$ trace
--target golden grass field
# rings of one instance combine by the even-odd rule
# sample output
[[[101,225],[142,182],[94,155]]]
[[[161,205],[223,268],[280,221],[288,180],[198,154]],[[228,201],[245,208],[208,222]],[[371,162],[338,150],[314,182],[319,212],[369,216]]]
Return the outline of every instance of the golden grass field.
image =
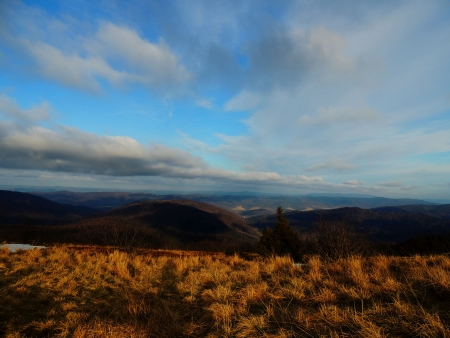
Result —
[[[378,256],[364,258],[356,257],[325,264],[317,256],[305,259],[306,266],[296,267],[288,257],[278,257],[256,261],[247,261],[237,256],[190,254],[186,252],[172,252],[170,257],[149,252],[129,253],[111,250],[75,249],[64,246],[11,253],[6,249],[0,250],[0,336],[12,337],[272,337],[450,337],[450,258],[445,256],[417,256],[409,258]]]

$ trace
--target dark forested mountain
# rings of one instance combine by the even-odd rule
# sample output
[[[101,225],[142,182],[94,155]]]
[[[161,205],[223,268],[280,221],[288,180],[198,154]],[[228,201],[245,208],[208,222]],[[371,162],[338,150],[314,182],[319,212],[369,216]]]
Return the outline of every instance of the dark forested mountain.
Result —
[[[255,243],[259,238],[258,230],[248,225],[244,218],[223,208],[199,202],[187,200],[153,201],[139,201],[105,212],[96,212],[88,208],[56,203],[34,195],[5,191],[0,191],[0,240],[39,243],[60,243],[99,244],[119,246],[185,249],[232,250]]]
[[[170,200],[166,201],[143,201],[137,202],[106,212],[105,216],[132,218],[149,224],[154,227],[159,228],[169,227],[181,232],[205,234],[212,234],[233,231],[243,233],[250,236],[257,236],[258,232],[252,227],[248,225],[245,219],[225,209],[210,204],[187,200]]]
[[[58,192],[34,192],[38,195],[47,198],[56,202],[89,207],[105,211],[140,200],[163,200],[186,199],[212,204],[229,210],[246,217],[251,217],[256,215],[269,214],[275,213],[277,207],[281,205],[287,210],[298,210],[325,209],[347,207],[356,207],[368,209],[377,207],[410,205],[414,204],[419,205],[435,205],[432,203],[420,200],[404,199],[393,199],[377,197],[322,196],[311,195],[303,196],[261,196],[248,194],[246,195],[221,195],[201,194],[179,195],[172,194],[168,195],[159,195],[144,193],[106,192],[77,192],[62,191]]]
[[[413,238],[407,241],[396,246],[396,251],[401,254],[426,254],[443,253],[450,254],[450,232],[443,234],[432,234],[420,235]]]
[[[376,211],[383,212],[398,212],[417,213],[440,218],[450,219],[450,204],[443,205],[408,205],[393,207],[392,206],[388,207],[382,207],[373,209]]]
[[[209,204],[187,200],[171,200],[167,201],[140,201],[78,221],[73,226],[79,228],[89,228],[115,226],[123,224],[130,224],[134,226],[149,229],[155,236],[178,243],[186,243],[210,241],[215,242],[234,242],[238,241],[256,242],[259,237],[259,232],[247,224],[244,218],[224,209]]]
[[[337,196],[307,196],[287,197],[232,195],[223,196],[215,195],[190,195],[195,200],[173,199],[179,195],[156,195],[141,193],[90,193],[68,192],[42,193],[42,195],[64,203],[60,204],[35,195],[8,191],[0,191],[0,232],[0,237],[11,238],[18,240],[30,239],[35,242],[60,242],[94,244],[118,244],[124,238],[137,238],[153,247],[192,248],[201,246],[206,247],[223,248],[257,241],[259,237],[259,230],[275,225],[275,217],[273,213],[278,205],[282,205],[286,211],[285,216],[293,227],[303,232],[311,231],[315,222],[321,219],[325,221],[345,221],[367,234],[371,240],[400,243],[424,235],[430,236],[450,233],[450,205],[412,204],[415,200],[397,200],[381,198],[368,198]],[[340,205],[356,205],[375,209],[365,209],[357,207],[334,208]],[[88,206],[107,210],[100,213]],[[297,211],[293,209],[319,209],[324,210]],[[429,237],[419,243],[430,242]]]
[[[45,198],[25,193],[0,190],[0,225],[58,225],[66,223],[97,212],[98,211],[91,208],[56,203]]]
[[[427,234],[442,234],[450,232],[450,219],[442,217],[436,217],[425,214],[412,212],[403,209],[391,208],[374,209],[370,210],[358,208],[338,208],[340,209],[306,211],[302,212],[286,212],[285,216],[293,227],[304,232],[308,232],[312,230],[315,223],[321,219],[327,222],[340,221],[344,221],[356,227],[362,232],[367,233],[370,239],[374,241],[403,242],[417,236]],[[248,218],[250,224],[260,229],[273,225],[275,221],[275,215]],[[447,210],[443,208],[438,210],[438,214],[447,215],[441,210]],[[422,208],[412,208],[412,210],[419,210]]]
[[[82,192],[60,191],[55,192],[33,192],[33,194],[43,197],[58,203],[68,204],[93,208],[104,211],[110,210],[140,200],[156,200],[160,199],[160,196],[146,193],[136,193],[114,192]]]

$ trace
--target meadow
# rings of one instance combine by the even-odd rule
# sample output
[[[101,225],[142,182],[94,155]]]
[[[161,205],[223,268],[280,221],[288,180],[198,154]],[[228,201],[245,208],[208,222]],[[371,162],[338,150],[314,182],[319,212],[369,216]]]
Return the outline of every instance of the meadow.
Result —
[[[289,257],[276,257],[248,260],[236,255],[210,254],[182,251],[145,251],[127,252],[111,249],[77,248],[66,246],[55,246],[47,249],[12,252],[6,249],[0,250],[0,336],[9,337],[284,337],[450,337],[450,258],[442,255],[405,257],[385,256],[360,257],[356,256],[327,263],[317,256],[304,257],[304,265],[296,265]]]

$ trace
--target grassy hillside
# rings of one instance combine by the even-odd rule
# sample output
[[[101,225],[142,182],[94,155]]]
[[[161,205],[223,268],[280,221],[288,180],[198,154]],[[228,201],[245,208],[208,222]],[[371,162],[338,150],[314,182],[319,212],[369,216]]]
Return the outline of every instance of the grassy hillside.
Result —
[[[407,258],[378,256],[369,258],[356,257],[328,264],[315,257],[308,258],[305,266],[296,267],[290,259],[278,257],[261,261],[246,261],[236,256],[214,256],[172,252],[172,257],[154,257],[151,252],[128,254],[118,251],[78,249],[66,247],[43,249],[12,254],[6,250],[0,250],[0,335],[7,337],[286,337],[401,337],[409,336],[426,337],[450,337],[450,258],[443,256],[418,256]]]

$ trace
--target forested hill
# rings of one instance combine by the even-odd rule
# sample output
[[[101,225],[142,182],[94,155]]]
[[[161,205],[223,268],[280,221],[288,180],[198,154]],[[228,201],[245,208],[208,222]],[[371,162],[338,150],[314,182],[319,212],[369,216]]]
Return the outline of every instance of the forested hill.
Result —
[[[57,203],[45,198],[26,193],[0,190],[0,225],[60,225],[92,214],[99,211],[91,208]]]
[[[425,206],[409,206],[404,209],[390,208],[372,209],[348,208],[350,207],[327,210],[317,210],[298,212],[299,211],[286,212],[285,216],[289,221],[292,226],[302,232],[308,232],[312,230],[315,223],[321,219],[327,222],[340,221],[344,221],[357,227],[359,231],[367,233],[372,241],[403,242],[417,236],[427,234],[442,234],[450,232],[450,220],[445,210],[449,210],[449,205],[438,206],[427,211],[428,214],[416,212],[428,208]],[[261,229],[275,225],[275,215],[267,215],[248,218],[249,224]],[[440,217],[431,215],[442,215]]]
[[[408,205],[400,206],[392,207],[394,206],[374,208],[375,211],[384,212],[398,212],[417,213],[440,218],[450,219],[450,204],[446,204],[444,205]]]
[[[34,195],[5,191],[0,191],[0,241],[28,242],[44,244],[63,243],[95,245],[109,245],[123,247],[135,247],[207,250],[236,250],[252,245],[258,241],[260,234],[258,230],[248,225],[244,218],[225,209],[212,205],[195,201],[185,200],[155,201],[139,201],[105,212],[100,212],[88,208],[56,203]]]

